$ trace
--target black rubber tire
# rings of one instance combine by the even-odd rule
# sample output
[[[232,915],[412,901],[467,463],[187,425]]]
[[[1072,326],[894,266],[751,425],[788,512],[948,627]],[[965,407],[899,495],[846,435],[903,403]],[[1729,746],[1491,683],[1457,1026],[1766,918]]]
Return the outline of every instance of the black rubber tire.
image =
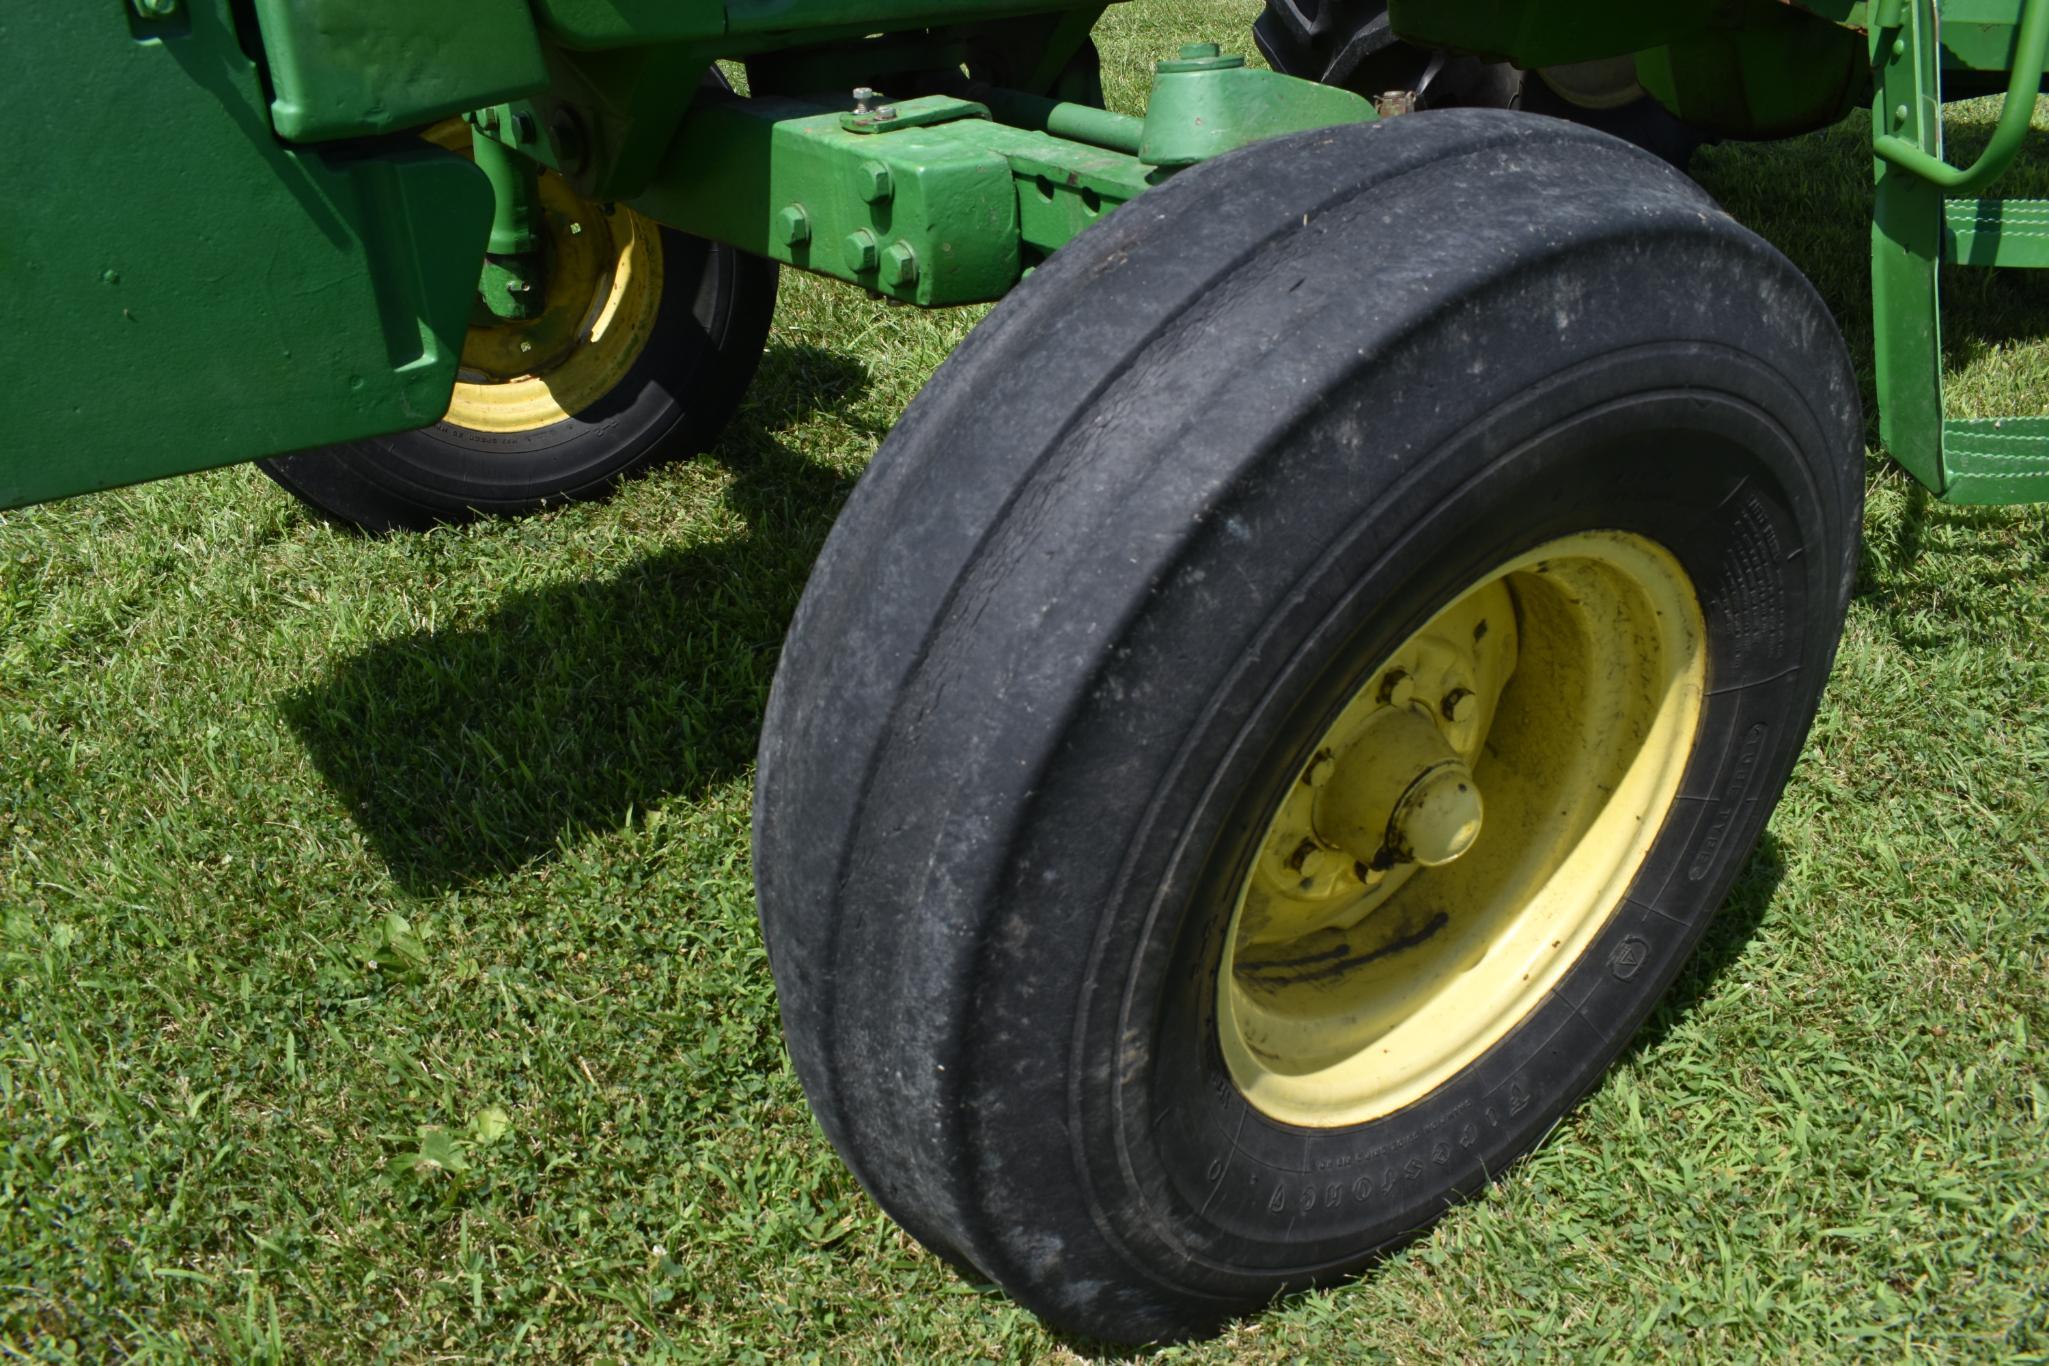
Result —
[[[640,355],[612,391],[569,418],[524,433],[483,433],[450,423],[275,457],[258,463],[271,478],[321,513],[373,533],[417,529],[485,514],[514,514],[601,495],[619,480],[671,457],[708,448],[735,412],[759,362],[773,314],[778,279],[775,263],[665,228],[661,230],[664,288],[653,331]]]
[[[1387,0],[1268,0],[1254,27],[1255,43],[1275,70],[1370,96],[1413,88],[1429,70],[1435,54],[1397,38],[1389,23]],[[1426,109],[1462,107],[1514,108],[1584,124],[1634,143],[1683,169],[1704,137],[1647,96],[1615,108],[1588,108],[1563,98],[1534,73],[1466,56],[1447,56],[1430,76],[1418,107]]]
[[[1676,973],[1744,862],[1798,754],[1831,661],[1856,566],[1864,427],[1837,326],[1799,272],[1662,162],[1603,134],[1511,112],[1447,110],[1280,139],[1188,170],[1065,247],[999,306],[934,376],[879,452],[827,542],[789,634],[762,735],[755,816],[759,905],[793,1061],[826,1132],[877,1201],[929,1246],[981,1269],[1061,1330],[1109,1340],[1159,1339],[1199,1332],[1286,1289],[1338,1279],[1420,1228],[1531,1147],[1619,1053]],[[1221,1062],[1213,1026],[1218,944],[1249,833],[1301,762],[1304,730],[1414,627],[1489,567],[1557,536],[1598,527],[1642,531],[1688,569],[1707,617],[1709,698],[1674,810],[1624,903],[1552,996],[1472,1066],[1411,1107],[1352,1129],[1295,1129],[1251,1110]]]
[[[1418,108],[1509,107],[1520,89],[1523,76],[1509,65],[1465,56],[1446,56],[1432,72],[1434,53],[1399,39],[1391,27],[1386,0],[1266,0],[1265,10],[1254,25],[1254,43],[1276,71],[1372,97],[1393,91],[1414,89],[1428,77]]]

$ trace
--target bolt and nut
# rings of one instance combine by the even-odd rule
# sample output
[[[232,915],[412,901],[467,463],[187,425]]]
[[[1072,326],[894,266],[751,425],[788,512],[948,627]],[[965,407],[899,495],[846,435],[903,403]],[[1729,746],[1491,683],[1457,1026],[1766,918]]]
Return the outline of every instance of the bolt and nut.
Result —
[[[859,229],[848,235],[843,243],[843,258],[848,269],[856,273],[864,273],[877,268],[880,258],[880,248],[878,240],[873,233],[865,229]]]
[[[899,241],[892,244],[885,254],[883,272],[886,283],[897,288],[908,288],[915,284],[919,274],[919,265],[914,248],[907,242]]]
[[[809,242],[813,233],[808,213],[801,205],[792,204],[782,209],[777,216],[777,238],[783,245],[793,247]]]

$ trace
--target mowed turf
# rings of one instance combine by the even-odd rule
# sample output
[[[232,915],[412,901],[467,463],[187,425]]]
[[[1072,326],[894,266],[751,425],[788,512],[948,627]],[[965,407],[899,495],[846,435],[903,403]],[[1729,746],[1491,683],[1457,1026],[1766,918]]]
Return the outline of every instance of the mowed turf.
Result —
[[[333,530],[245,467],[0,516],[0,1351],[40,1356],[326,1358],[1094,1356],[916,1247],[862,1194],[814,1127],[785,1057],[751,895],[748,832],[752,751],[782,632],[834,511],[901,409],[977,314],[922,315],[786,274],[775,336],[740,418],[711,454],[672,465],[599,505],[376,542]],[[1174,1357],[1203,1360],[1582,1353],[2000,1356],[2049,1353],[2049,511],[1952,509],[1926,499],[1873,451],[1864,568],[1824,710],[1768,833],[1695,963],[1607,1081],[1500,1184],[1351,1286],[1294,1298]],[[1812,138],[1703,152],[1695,174],[1816,279],[1868,373],[1866,123]],[[1960,271],[1949,282],[1953,412],[2045,412],[2049,400],[2049,281]],[[1113,104],[1137,107],[1148,61],[1195,37],[1244,47],[1255,5],[1159,1],[1117,8],[1103,33]],[[1957,156],[1983,141],[1991,109],[1958,109]],[[2018,188],[2049,192],[2047,154],[2024,166]]]

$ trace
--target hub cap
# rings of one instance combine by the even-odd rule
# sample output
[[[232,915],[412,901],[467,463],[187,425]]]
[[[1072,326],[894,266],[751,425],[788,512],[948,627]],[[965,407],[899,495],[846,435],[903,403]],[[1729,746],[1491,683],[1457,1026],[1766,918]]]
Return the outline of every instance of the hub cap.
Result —
[[[1219,1038],[1230,1073],[1251,1104],[1276,1119],[1314,1128],[1359,1124],[1422,1098],[1497,1043],[1544,998],[1610,918],[1661,828],[1694,740],[1704,687],[1704,626],[1691,584],[1671,554],[1635,534],[1595,531],[1554,541],[1501,567],[1453,600],[1377,667],[1326,729],[1273,815],[1237,896],[1219,980]]]

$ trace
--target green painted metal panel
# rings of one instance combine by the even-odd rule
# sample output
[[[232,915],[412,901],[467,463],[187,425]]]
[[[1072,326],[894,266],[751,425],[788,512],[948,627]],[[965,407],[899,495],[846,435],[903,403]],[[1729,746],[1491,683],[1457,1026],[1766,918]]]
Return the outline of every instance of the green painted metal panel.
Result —
[[[2049,200],[1989,198],[1952,200],[1945,203],[1945,259],[1963,265],[1992,267],[2049,268]]]
[[[1943,424],[1944,460],[1948,484],[1943,493],[1944,501],[1963,504],[2006,504],[2049,500],[2049,417],[2020,417],[1993,419],[1953,419]]]
[[[1880,159],[1876,164],[1872,241],[1875,373],[1882,439],[1895,460],[1936,493],[1943,492],[1940,350],[1939,267],[1943,235],[1943,207],[1940,189],[1908,169]],[[1908,6],[1900,31],[1874,30],[1870,37],[1872,61],[1878,74],[1873,107],[1873,133],[1907,138],[1934,155],[1941,151],[1941,112],[1933,15],[1918,3]]]
[[[469,162],[421,143],[347,157],[285,147],[272,133],[264,88],[221,0],[189,0],[164,21],[141,20],[120,4],[0,9],[0,41],[13,75],[0,91],[0,114],[10,131],[0,169],[17,191],[0,199],[0,367],[15,378],[0,462],[0,506],[9,506],[292,449],[430,424],[446,409],[491,211],[488,185]]]
[[[299,142],[373,135],[420,126],[456,113],[545,89],[548,77],[533,19],[523,0],[254,0],[273,90],[272,118],[280,136]]]

